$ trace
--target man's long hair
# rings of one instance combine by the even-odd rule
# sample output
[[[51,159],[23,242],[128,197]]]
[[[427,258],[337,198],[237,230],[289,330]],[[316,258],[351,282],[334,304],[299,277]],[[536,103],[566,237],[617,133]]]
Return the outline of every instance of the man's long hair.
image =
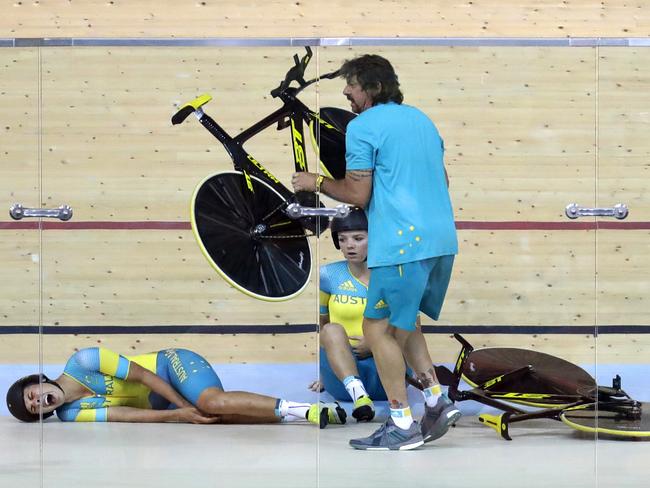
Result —
[[[399,83],[398,78],[391,63],[386,59],[378,55],[374,55],[366,54],[350,60],[346,60],[340,68],[340,75],[345,78],[348,83],[355,77],[362,89],[372,95],[373,105],[381,103],[394,102],[401,105],[404,96],[399,88]],[[380,85],[381,89],[376,93],[373,93]]]

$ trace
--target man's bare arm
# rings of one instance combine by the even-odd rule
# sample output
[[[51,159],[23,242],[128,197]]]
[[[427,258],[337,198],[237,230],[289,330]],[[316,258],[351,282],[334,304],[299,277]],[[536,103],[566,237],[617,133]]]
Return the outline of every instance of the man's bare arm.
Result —
[[[321,191],[336,200],[363,208],[365,208],[370,199],[372,191],[372,170],[353,170],[346,172],[345,178],[338,180],[327,178],[324,179],[321,185]]]

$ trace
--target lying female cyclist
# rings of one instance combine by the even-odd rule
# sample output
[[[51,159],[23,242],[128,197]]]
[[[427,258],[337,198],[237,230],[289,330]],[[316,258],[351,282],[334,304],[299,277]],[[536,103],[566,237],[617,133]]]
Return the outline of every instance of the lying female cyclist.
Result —
[[[225,391],[217,374],[203,357],[191,351],[183,349],[170,349],[132,357],[122,356],[104,348],[93,347],[78,351],[69,359],[62,374],[54,381],[37,374],[21,378],[8,389],[7,404],[12,415],[18,419],[27,422],[39,421],[39,411],[45,420],[55,412],[61,421],[94,422],[164,422],[211,423],[267,423],[306,419],[322,428],[331,423],[345,423],[345,412],[337,403],[317,404],[299,403],[247,392]]]

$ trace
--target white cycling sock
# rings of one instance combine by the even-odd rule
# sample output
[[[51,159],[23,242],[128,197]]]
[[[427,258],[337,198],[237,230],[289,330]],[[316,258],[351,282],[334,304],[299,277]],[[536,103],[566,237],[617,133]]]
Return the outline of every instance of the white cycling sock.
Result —
[[[436,384],[428,388],[426,388],[422,391],[425,399],[426,405],[430,407],[434,407],[437,403],[442,394],[442,392],[440,384]]]
[[[289,416],[297,418],[302,420],[306,419],[307,412],[309,411],[311,404],[307,403],[303,403],[293,402],[282,399],[278,399],[276,403],[275,413],[277,417],[283,418]]]
[[[343,383],[346,390],[354,402],[356,402],[360,396],[369,396],[361,380],[358,376],[354,376],[350,375],[343,379]]]
[[[390,415],[393,421],[399,429],[407,430],[413,424],[413,419],[411,413],[410,407],[407,407],[403,409],[396,409],[390,408]]]

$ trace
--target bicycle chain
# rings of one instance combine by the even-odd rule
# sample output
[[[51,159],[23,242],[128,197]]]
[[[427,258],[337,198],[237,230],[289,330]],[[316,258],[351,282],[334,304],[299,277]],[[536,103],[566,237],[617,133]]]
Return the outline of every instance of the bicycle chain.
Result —
[[[264,239],[295,239],[305,237],[309,237],[317,235],[313,233],[306,233],[298,235],[276,236],[258,236],[259,238]],[[283,202],[260,220],[263,222],[267,221],[273,214],[282,209],[282,207],[286,207],[286,202]]]
[[[307,233],[298,235],[267,236],[258,236],[259,238],[264,239],[293,239],[305,237],[309,237],[316,236],[316,234],[314,233]]]
[[[287,201],[283,202],[265,216],[260,220],[263,222],[267,221],[270,217],[283,207],[287,206],[286,205],[286,202]]]

